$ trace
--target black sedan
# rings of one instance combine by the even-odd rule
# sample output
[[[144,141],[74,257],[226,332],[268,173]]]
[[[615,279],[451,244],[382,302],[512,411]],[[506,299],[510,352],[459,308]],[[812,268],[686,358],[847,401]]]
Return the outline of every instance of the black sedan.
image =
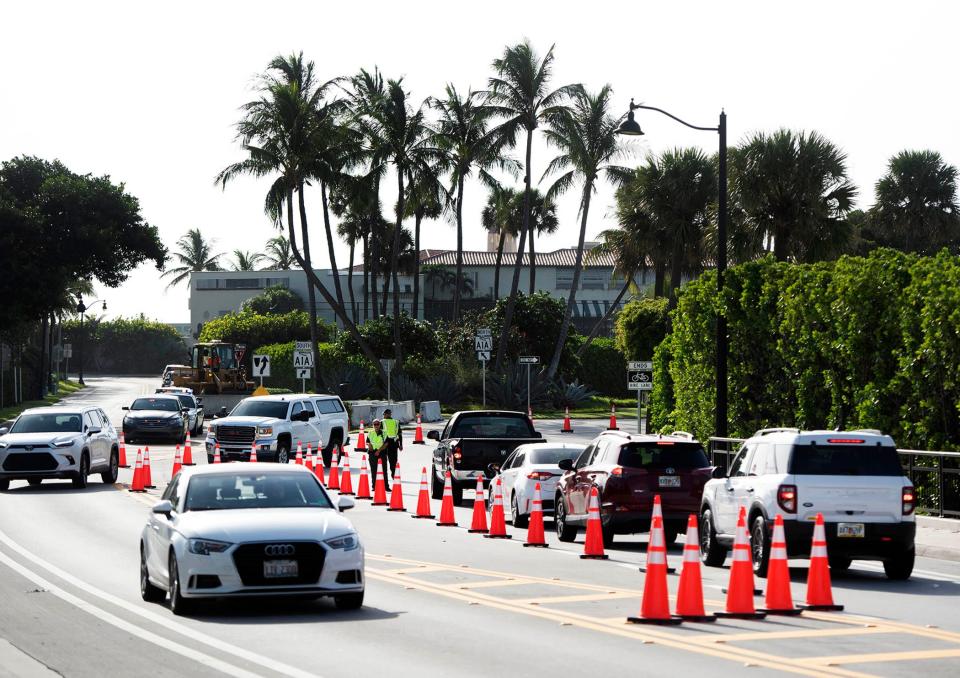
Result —
[[[151,440],[155,439],[172,440],[178,443],[184,443],[189,427],[188,410],[184,409],[176,395],[155,394],[157,395],[138,398],[128,407],[123,408],[126,412],[122,425],[126,443],[132,443],[138,440]]]

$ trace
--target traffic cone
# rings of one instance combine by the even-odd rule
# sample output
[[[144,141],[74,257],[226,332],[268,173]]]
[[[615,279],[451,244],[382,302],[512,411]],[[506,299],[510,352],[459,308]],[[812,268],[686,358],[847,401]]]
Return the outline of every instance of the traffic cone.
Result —
[[[381,460],[381,466],[374,465],[374,498],[372,504],[374,506],[386,506],[388,504],[385,486],[385,480],[387,472],[387,461],[385,457]]]
[[[361,470],[358,485],[358,490],[356,495],[356,499],[361,499],[368,500],[372,499],[367,468],[367,454],[361,454]]]
[[[302,446],[300,441],[298,441],[297,444],[295,460],[295,464],[299,465],[303,465],[303,459]]]
[[[772,541],[771,540],[767,578],[767,586],[763,611],[768,614],[781,615],[799,615],[803,610],[794,606],[792,598],[783,517],[778,513],[775,518]]]
[[[304,458],[304,464],[306,468],[312,472],[313,471],[312,448],[310,443],[308,442],[306,452]]]
[[[608,430],[619,430],[617,425],[616,414],[616,408],[614,403],[611,403],[611,413],[608,428]]]
[[[401,482],[400,464],[398,461],[395,466],[395,470],[392,482],[392,489],[391,493],[390,504],[387,510],[393,512],[406,512],[403,501]],[[384,471],[386,474],[386,467],[384,461]]]
[[[126,458],[125,441],[124,435],[121,429],[119,436],[118,466],[121,468],[129,468]]]
[[[314,471],[316,476],[321,483],[325,485],[326,483],[324,475],[325,471],[321,452],[319,446],[318,449],[314,454]]]
[[[572,428],[569,413],[569,407],[565,407],[565,414],[561,431],[563,433],[572,433],[574,432]]]
[[[501,479],[497,477],[494,490],[490,524],[490,529],[488,533],[483,535],[486,538],[496,538],[509,539],[513,536],[506,533]]]
[[[180,472],[182,464],[181,452],[179,444],[176,447],[174,460],[171,475],[171,480]]]
[[[640,617],[628,617],[627,621],[631,623],[678,624],[682,622],[681,618],[670,615],[666,565],[666,548],[662,518],[655,517],[647,549],[647,558],[648,570],[646,574],[640,613]]]
[[[413,444],[425,444],[422,428],[421,421],[421,417],[419,413],[417,415],[417,420]]]
[[[455,518],[453,498],[450,472],[446,470],[441,509],[439,522],[437,522],[437,526],[459,526]]]
[[[143,480],[142,453],[138,447],[135,464],[133,478],[129,492],[144,492],[146,491],[144,487]]]
[[[717,617],[705,613],[700,561],[700,552],[698,530],[698,523],[696,514],[689,514],[678,592],[676,602],[676,615],[685,621],[702,622],[715,622]]]
[[[251,449],[249,457],[249,461],[253,463],[258,462],[256,443],[251,443]]]
[[[213,462],[215,464],[221,464],[221,459],[219,442],[215,443]]]
[[[431,510],[426,467],[423,466],[417,508],[415,514],[410,516],[417,519],[432,519],[436,517],[430,512]]]
[[[592,487],[589,502],[585,542],[584,543],[584,551],[580,556],[581,559],[607,559],[608,557],[604,552],[602,529],[602,521],[600,516],[599,497],[598,492],[596,487]]]
[[[477,481],[471,527],[468,531],[472,533],[488,533],[486,511],[486,505],[484,488],[482,476],[478,476]]]
[[[829,569],[824,520],[822,513],[818,513],[814,529],[807,583],[806,604],[802,606],[803,609],[815,611],[842,611],[844,606],[835,604],[832,595],[831,579]]]
[[[354,449],[365,449],[367,446],[365,436],[364,422],[361,420],[356,444],[354,445]]]
[[[182,464],[184,466],[191,466],[195,465],[192,458],[192,445],[191,436],[188,431],[186,438],[184,449]]]
[[[650,529],[648,534],[652,535],[654,522],[658,516],[661,520],[661,524],[663,524],[663,518],[661,498],[659,494],[654,495]],[[668,573],[674,573],[676,569],[669,565],[669,560],[666,568]],[[646,565],[641,565],[638,570],[646,573]]]
[[[532,410],[531,406],[528,405],[528,418],[531,422],[532,424],[533,419]]]
[[[332,454],[332,459],[331,466],[328,478],[327,487],[329,489],[339,490],[340,486],[338,463],[339,453],[335,448]]]
[[[342,473],[340,479],[340,495],[353,495],[352,478],[350,467],[349,455],[341,450]]]
[[[541,492],[541,484],[536,482],[534,492],[534,497],[532,501],[532,507],[529,519],[527,534],[527,539],[523,546],[526,547],[543,547],[545,548],[549,546],[545,541],[543,514]]]
[[[727,591],[726,606],[724,611],[715,613],[719,617],[728,617],[744,619],[759,619],[765,617],[765,613],[756,611],[754,605],[754,585],[750,544],[746,528],[746,508],[741,506],[737,524],[735,542],[733,548],[729,582]]]
[[[149,447],[145,445],[144,449],[143,460],[143,472],[144,488],[149,489],[155,489],[156,486],[152,484],[152,473],[151,469]]]

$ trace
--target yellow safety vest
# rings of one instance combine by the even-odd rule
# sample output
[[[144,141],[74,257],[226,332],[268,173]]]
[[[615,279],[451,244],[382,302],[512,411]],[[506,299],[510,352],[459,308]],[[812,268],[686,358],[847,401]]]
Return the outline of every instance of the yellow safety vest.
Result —
[[[396,419],[390,418],[384,418],[382,421],[382,425],[384,433],[384,437],[389,438],[398,438],[399,434],[399,425]]]
[[[368,435],[368,442],[369,448],[375,451],[380,449],[384,442],[384,438],[376,433],[374,430],[371,430]]]

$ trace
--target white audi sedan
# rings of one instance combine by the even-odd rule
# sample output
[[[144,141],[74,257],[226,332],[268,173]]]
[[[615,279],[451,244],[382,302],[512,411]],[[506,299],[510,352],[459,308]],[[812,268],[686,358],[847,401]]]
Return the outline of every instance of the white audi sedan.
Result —
[[[561,459],[576,459],[585,448],[586,445],[548,443],[544,442],[520,445],[508,456],[498,470],[498,475],[501,480],[505,510],[509,510],[514,526],[520,528],[526,527],[529,520],[536,483],[541,483],[541,498],[544,515],[552,514],[557,481],[563,473],[558,465]],[[497,478],[493,478],[491,488],[495,483]]]
[[[341,514],[355,505],[353,499],[342,496],[335,502],[312,472],[301,466],[254,463],[234,463],[186,468],[169,485],[142,532],[140,544],[141,560],[141,595],[145,601],[162,602],[169,592],[169,606],[175,615],[189,614],[197,599],[245,596],[275,596],[332,597],[339,609],[357,609],[364,603],[364,550],[353,524]]]

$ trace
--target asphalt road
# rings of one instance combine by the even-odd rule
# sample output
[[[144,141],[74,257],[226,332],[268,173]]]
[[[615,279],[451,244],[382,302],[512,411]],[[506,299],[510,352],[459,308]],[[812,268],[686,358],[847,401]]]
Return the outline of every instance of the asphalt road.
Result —
[[[640,605],[644,538],[618,538],[608,561],[581,561],[582,535],[576,544],[559,544],[547,523],[549,549],[522,549],[523,530],[512,540],[490,540],[466,532],[471,510],[457,508],[458,528],[443,528],[361,503],[350,514],[365,543],[367,555],[366,607],[356,612],[338,612],[330,602],[232,601],[208,605],[193,619],[174,618],[165,607],[139,600],[137,539],[151,506],[170,474],[173,446],[151,446],[154,479],[159,488],[145,497],[91,480],[88,490],[74,491],[67,482],[49,481],[34,489],[19,481],[0,497],[0,676],[200,675],[381,676],[579,675],[630,676],[651,674],[760,675],[787,672],[809,675],[957,675],[960,670],[960,564],[920,557],[910,582],[887,582],[878,564],[856,562],[848,574],[835,579],[834,597],[847,611],[753,621],[722,620],[712,625],[686,624],[679,627],[639,627],[623,623]],[[121,419],[120,407],[156,385],[147,379],[92,379],[82,398],[100,403],[117,425]],[[421,468],[428,463],[431,444],[410,446],[401,454],[406,505],[414,507]],[[559,422],[536,422],[548,439],[585,442],[601,427],[574,421],[575,434],[559,435]],[[704,568],[707,607],[720,609],[728,569]],[[792,566],[795,600],[802,598],[807,562],[797,560]],[[679,568],[681,542],[671,546],[669,560]],[[132,480],[128,469],[121,472],[120,485]],[[677,576],[670,576],[670,592],[676,591]]]

